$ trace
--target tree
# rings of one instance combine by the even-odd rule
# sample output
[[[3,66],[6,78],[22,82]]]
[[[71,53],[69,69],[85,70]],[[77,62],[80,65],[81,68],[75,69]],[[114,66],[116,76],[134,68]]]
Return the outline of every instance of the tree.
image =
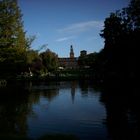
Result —
[[[91,69],[94,68],[95,62],[97,58],[98,53],[96,52],[92,53],[89,54],[84,56],[80,56],[78,59],[78,65],[82,68],[86,68],[86,67]]]
[[[130,4],[129,5],[126,9],[127,17],[128,20],[129,18],[129,25],[130,25],[132,30],[140,30],[140,1],[138,0],[131,0]]]
[[[49,72],[53,72],[53,71],[57,70],[58,66],[58,58],[56,54],[48,49],[46,51],[41,53],[40,56],[42,60],[42,62],[44,66]]]
[[[25,36],[25,33],[23,29],[22,15],[17,3],[17,0],[0,0],[0,71],[1,75],[16,75],[21,72],[26,62],[26,48],[27,44]]]
[[[25,48],[26,46],[25,32],[23,30],[23,23],[21,17],[22,19],[22,15],[17,3],[17,0],[1,0],[0,3],[0,47],[18,47]]]
[[[34,35],[32,36],[28,36],[26,39],[26,49],[28,52],[31,48],[31,46],[33,42],[36,38],[36,36]]]
[[[139,63],[140,57],[139,52],[140,40],[139,42],[140,30],[140,1],[138,0],[131,0],[131,2],[128,7],[127,10],[128,19],[130,19],[129,24],[131,28],[131,32],[130,37],[131,38],[129,42],[130,49],[131,59],[130,58],[131,66],[131,75],[137,79],[139,74],[140,69],[139,68]]]
[[[97,62],[99,63],[100,61],[100,64],[97,69],[101,68],[100,74],[103,79],[104,80],[108,80],[112,79],[114,80],[118,79],[121,80],[132,79],[136,78],[139,72],[138,73],[139,57],[138,48],[140,32],[140,1],[138,0],[131,0],[130,5],[129,3],[128,7],[124,8],[123,9],[110,14],[110,16],[105,19],[104,25],[104,29],[103,29],[101,34],[100,34],[105,40],[105,45],[102,51],[99,53]],[[98,71],[97,74],[99,74]]]
[[[40,75],[40,72],[43,68],[43,66],[41,58],[39,56],[38,51],[32,50],[28,50],[27,53],[27,59],[26,72],[32,72],[34,76],[35,75],[37,76]]]

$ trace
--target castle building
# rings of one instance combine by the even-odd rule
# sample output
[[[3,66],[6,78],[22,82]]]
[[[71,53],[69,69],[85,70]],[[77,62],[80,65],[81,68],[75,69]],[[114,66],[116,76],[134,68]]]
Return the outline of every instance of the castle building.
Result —
[[[59,66],[64,68],[67,69],[74,69],[78,68],[78,59],[79,58],[75,57],[74,56],[73,46],[71,44],[70,48],[70,52],[69,57],[65,58],[58,58],[59,64]]]
[[[73,47],[71,44],[70,49],[70,58],[73,59],[74,58],[74,54]]]
[[[86,50],[82,50],[80,53],[80,57],[85,57],[87,55],[87,51]]]

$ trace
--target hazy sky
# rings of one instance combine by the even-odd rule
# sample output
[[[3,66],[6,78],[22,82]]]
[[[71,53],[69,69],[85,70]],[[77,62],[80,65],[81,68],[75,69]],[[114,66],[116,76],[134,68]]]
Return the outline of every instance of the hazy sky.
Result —
[[[97,52],[103,48],[104,44],[104,40],[100,37],[99,32],[103,29],[103,25],[105,18],[109,16],[110,12],[113,12],[127,6],[130,0],[19,0],[19,5],[21,9],[23,15],[24,27],[27,32],[27,35],[36,35],[37,38],[32,45],[32,49],[39,49],[40,46],[44,44],[48,44],[47,48],[48,48],[56,53],[61,57],[65,57],[69,56],[70,45],[73,45],[75,56],[79,56],[81,50],[85,50],[89,53],[97,51]]]

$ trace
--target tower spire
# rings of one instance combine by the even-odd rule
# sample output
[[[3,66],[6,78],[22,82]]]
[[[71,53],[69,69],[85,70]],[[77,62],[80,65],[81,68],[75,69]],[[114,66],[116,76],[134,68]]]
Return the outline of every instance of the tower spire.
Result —
[[[70,58],[74,58],[74,54],[73,47],[71,44],[70,49]]]

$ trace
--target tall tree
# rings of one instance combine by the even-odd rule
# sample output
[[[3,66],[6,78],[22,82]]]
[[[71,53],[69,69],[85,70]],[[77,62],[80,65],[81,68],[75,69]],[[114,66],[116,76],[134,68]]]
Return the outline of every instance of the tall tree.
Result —
[[[20,47],[25,48],[26,43],[25,34],[24,30],[23,29],[22,15],[17,3],[17,0],[1,0],[0,3],[0,47]]]
[[[5,73],[9,75],[15,75],[23,70],[22,69],[22,68],[26,60],[26,49],[27,41],[26,43],[25,33],[23,27],[22,16],[21,11],[18,5],[17,0],[0,0],[0,72],[2,76],[3,74],[1,73]]]
[[[128,79],[132,79],[136,78],[139,72],[138,73],[139,57],[139,52],[138,50],[139,46],[140,26],[140,1],[138,0],[131,0],[130,5],[129,3],[128,7],[124,8],[123,9],[110,14],[110,16],[106,18],[104,24],[104,28],[102,31],[101,35],[105,40],[105,45],[102,51],[100,52],[98,60],[100,61],[100,65],[99,66],[101,70],[102,68],[100,75],[104,75],[102,77],[107,80],[112,79],[124,79],[124,80]]]

